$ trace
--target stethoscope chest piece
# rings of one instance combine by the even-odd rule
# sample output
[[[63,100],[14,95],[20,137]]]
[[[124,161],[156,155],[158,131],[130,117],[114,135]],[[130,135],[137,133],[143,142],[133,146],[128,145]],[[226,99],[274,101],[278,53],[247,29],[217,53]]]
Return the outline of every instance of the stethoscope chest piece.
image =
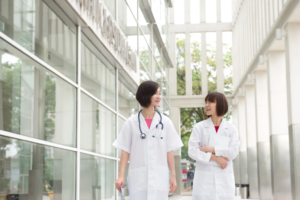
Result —
[[[141,139],[145,139],[146,138],[146,134],[144,133],[143,133],[140,135]]]

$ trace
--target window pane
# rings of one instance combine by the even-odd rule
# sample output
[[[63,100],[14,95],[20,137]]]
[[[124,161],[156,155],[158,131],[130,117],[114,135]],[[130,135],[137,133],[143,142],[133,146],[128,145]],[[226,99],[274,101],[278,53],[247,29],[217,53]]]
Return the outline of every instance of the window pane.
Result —
[[[140,59],[143,64],[147,70],[151,73],[150,66],[151,55],[151,51],[145,38],[143,34],[141,33],[140,32],[139,39],[139,51]]]
[[[152,44],[154,44],[153,49],[154,56],[156,59],[159,64],[161,60],[161,54],[160,49],[161,51],[161,46],[158,41],[156,37],[156,35],[154,35],[153,38],[154,43]]]
[[[185,75],[185,34],[177,34],[176,37],[176,58],[177,76],[177,95],[184,95],[186,94]]]
[[[223,32],[223,52],[224,70],[224,93],[227,94],[232,94],[233,90],[232,73],[233,69],[232,64],[232,32]]]
[[[138,45],[137,47],[138,41],[137,35],[138,31],[137,26],[137,22],[131,11],[128,6],[125,0],[121,0],[119,1],[118,2],[118,9],[119,7],[118,14],[118,24],[121,29],[127,38],[128,42],[128,43],[133,50],[137,53],[137,51]]]
[[[143,64],[140,63],[140,83],[141,83],[147,80],[150,80],[149,74],[148,73],[145,69],[143,65]]]
[[[0,129],[6,131],[26,136],[48,141],[70,146],[76,146],[76,89],[65,81],[52,73],[2,40],[0,40],[0,72],[1,76],[0,81],[0,102],[3,107],[0,110]]]
[[[195,24],[200,23],[200,0],[190,0],[190,16],[191,24]]]
[[[136,20],[137,18],[137,0],[126,0],[135,18]]]
[[[156,62],[155,67],[155,80],[160,86],[161,88],[162,86],[162,80],[163,82],[162,77],[162,72],[158,64]]]
[[[118,130],[117,134],[119,134],[120,133],[122,129],[124,124],[125,124],[125,120],[123,118],[119,117],[118,118]],[[122,150],[118,149],[115,150],[118,152],[118,158],[122,158],[121,157]],[[124,176],[125,179],[128,177]],[[124,183],[125,185],[125,182]]]
[[[183,24],[185,23],[185,19],[184,14],[185,14],[184,9],[185,11],[184,6],[185,6],[184,4],[184,0],[174,0],[174,24]]]
[[[81,77],[82,87],[88,91],[96,97],[115,110],[115,89],[116,91],[115,84],[115,69],[106,59],[100,52],[87,38],[83,33],[82,36],[82,42],[81,53],[82,57],[81,62]]]
[[[127,83],[125,78],[121,78],[123,79],[119,79],[118,84],[119,82],[118,89],[119,100],[118,104],[119,108],[118,112],[123,116],[126,118],[128,118],[133,115],[137,113],[139,108],[139,105],[135,97],[135,95],[136,91],[132,88],[131,88],[129,84]]]
[[[156,22],[158,22],[158,24],[161,20],[161,7],[160,0],[152,0],[152,11],[154,15]]]
[[[114,183],[116,179],[115,172],[116,174],[116,161],[89,155],[81,153],[80,160],[80,199],[83,200],[89,200],[87,199],[94,200],[99,199],[111,200],[115,199],[115,185]]]
[[[210,33],[206,33],[206,38],[207,56],[207,70],[208,88],[208,92],[212,92],[217,91],[217,71],[216,46],[216,33],[214,32]]]
[[[1,184],[0,187],[1,199],[21,199],[19,200],[28,199],[50,199],[54,197],[58,200],[72,199],[76,199],[75,185],[76,181],[76,169],[75,165],[76,161],[76,156],[75,152],[60,149],[47,146],[38,145],[36,144],[10,138],[0,136],[0,142],[1,146],[0,151],[0,180]],[[8,195],[8,198],[3,198],[2,194]]]
[[[0,15],[0,21],[3,25],[2,26],[1,31],[20,45],[63,74],[75,82],[76,80],[76,27],[65,15],[64,22],[41,0],[29,0],[25,1],[15,0],[10,0],[5,3],[2,0],[1,10],[6,10],[5,14]]]
[[[191,60],[192,78],[192,94],[195,95],[201,95],[202,93],[202,80],[201,61],[201,33],[192,33],[191,36]]]
[[[115,118],[115,114],[85,94],[81,93],[81,136],[81,148],[85,150],[90,151],[109,156],[115,156],[115,148],[111,145],[115,139],[115,125],[116,127]]]
[[[142,0],[140,0],[139,13],[139,23],[140,23],[139,25],[149,45],[150,43],[151,30],[150,27],[151,26],[150,23],[151,23],[149,18],[148,17],[146,9]]]
[[[116,13],[116,0],[102,0],[105,6],[106,6],[110,13],[113,18],[114,19],[115,19]]]
[[[216,23],[217,21],[217,11],[216,0],[206,0],[206,22],[209,23]]]
[[[231,22],[232,20],[232,3],[231,5],[232,0],[222,0],[221,3],[221,14],[222,22]]]
[[[169,107],[165,100],[164,101],[163,114],[169,117]]]

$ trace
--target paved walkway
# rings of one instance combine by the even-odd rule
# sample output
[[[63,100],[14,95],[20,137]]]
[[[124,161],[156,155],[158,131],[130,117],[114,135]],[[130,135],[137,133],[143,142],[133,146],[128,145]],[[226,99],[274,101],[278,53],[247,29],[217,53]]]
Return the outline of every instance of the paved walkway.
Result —
[[[168,199],[170,200],[192,200],[192,196],[173,196]],[[244,200],[239,197],[236,197],[236,200]]]

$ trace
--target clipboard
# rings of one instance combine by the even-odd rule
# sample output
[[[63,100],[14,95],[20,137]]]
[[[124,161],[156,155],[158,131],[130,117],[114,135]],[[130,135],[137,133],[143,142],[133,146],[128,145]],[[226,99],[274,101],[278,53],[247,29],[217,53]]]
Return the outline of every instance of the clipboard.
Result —
[[[121,196],[121,200],[125,200],[123,193],[122,187],[120,187],[120,189],[121,193],[120,191]]]
[[[214,146],[212,147],[220,146],[218,147],[228,148],[230,145],[230,139],[229,137],[215,134],[211,134],[210,137],[209,142],[209,146]],[[215,161],[210,161],[209,163],[210,165],[214,165],[220,167],[218,163]]]

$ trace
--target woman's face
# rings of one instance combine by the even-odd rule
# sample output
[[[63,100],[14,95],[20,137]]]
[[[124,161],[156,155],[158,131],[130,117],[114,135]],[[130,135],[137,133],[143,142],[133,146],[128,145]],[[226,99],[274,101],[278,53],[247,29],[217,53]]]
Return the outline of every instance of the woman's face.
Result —
[[[160,103],[162,97],[161,96],[161,91],[159,87],[156,92],[151,98],[151,106],[159,107],[159,103]]]
[[[213,102],[206,101],[205,104],[206,115],[209,116],[215,115],[217,114],[216,111],[216,102],[217,101]]]

